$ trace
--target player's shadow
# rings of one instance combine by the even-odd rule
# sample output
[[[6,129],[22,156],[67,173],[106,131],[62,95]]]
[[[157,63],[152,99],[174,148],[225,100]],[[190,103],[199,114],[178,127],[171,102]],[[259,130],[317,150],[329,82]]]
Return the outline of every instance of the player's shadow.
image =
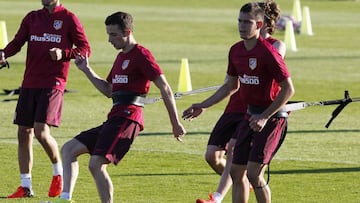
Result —
[[[135,176],[141,176],[145,177],[150,176],[193,176],[210,175],[215,175],[215,173],[213,172],[195,173],[189,172],[191,173],[129,173],[123,174],[111,175],[114,176],[130,176],[128,177]]]
[[[0,95],[2,95],[6,96],[5,98],[1,100],[3,102],[7,102],[16,101],[18,100],[17,96],[16,98],[13,98],[13,96],[19,95],[20,91],[20,88],[17,88],[13,89],[3,89],[3,93],[0,93]],[[76,90],[70,90],[66,89],[65,88],[64,93],[73,93],[78,91]]]
[[[356,132],[360,132],[360,129],[338,129],[334,130],[328,129],[324,129],[326,130],[300,130],[292,131],[290,130],[286,132],[289,134],[306,134],[323,133],[341,133]],[[157,136],[168,135],[172,135],[172,132],[142,132],[138,135],[149,136]],[[190,135],[210,135],[211,132],[207,131],[195,131],[193,132],[188,132],[185,134]]]
[[[174,133],[170,132],[143,132],[138,134],[141,136],[143,135],[146,136],[154,136],[171,135]],[[202,131],[198,132],[188,132],[185,134],[190,135],[195,135],[199,134],[204,135],[202,134],[209,135],[210,135],[211,132],[205,131]]]
[[[322,133],[339,133],[356,132],[360,132],[360,129],[338,129],[334,130],[328,129],[324,129],[326,130],[298,130],[294,131],[290,130],[287,131],[288,134],[305,134]]]
[[[270,173],[273,174],[310,174],[329,173],[335,173],[354,172],[360,172],[360,167],[348,167],[344,168],[329,168],[311,169],[300,169],[282,170],[271,170]]]

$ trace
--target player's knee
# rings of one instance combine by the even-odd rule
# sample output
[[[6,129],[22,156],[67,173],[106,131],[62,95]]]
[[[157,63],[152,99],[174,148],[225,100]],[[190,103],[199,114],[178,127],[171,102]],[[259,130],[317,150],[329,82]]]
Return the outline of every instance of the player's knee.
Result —
[[[66,142],[61,148],[61,150],[60,150],[63,157],[68,157],[69,153],[70,153],[71,147],[69,143],[70,142]]]
[[[207,162],[210,163],[214,163],[216,158],[215,159],[215,154],[212,152],[206,151],[205,156],[206,157],[204,157]]]
[[[72,140],[66,142],[61,148],[61,153],[62,157],[67,159],[70,160],[74,159],[79,154],[81,154],[81,150],[80,152],[79,148],[74,141],[74,139],[70,139]]]
[[[230,169],[230,175],[234,184],[240,184],[248,182],[247,176],[246,173],[246,166],[239,165],[233,164],[232,165]]]
[[[104,168],[103,167],[108,165],[109,162],[103,157],[99,156],[91,156],[89,163],[88,168],[93,175],[97,174],[102,173],[102,172]]]
[[[205,160],[211,165],[218,165],[222,163],[224,159],[224,152],[222,150],[216,149],[217,150],[212,149],[208,149],[205,154]]]
[[[251,184],[252,186],[253,184],[254,188],[261,187],[262,185],[262,179],[260,175],[259,177],[259,174],[255,172],[251,171],[248,170],[247,173],[247,177],[249,181]]]
[[[88,166],[89,171],[93,174],[96,174],[99,169],[99,166],[96,161],[95,161],[91,159],[90,160]]]

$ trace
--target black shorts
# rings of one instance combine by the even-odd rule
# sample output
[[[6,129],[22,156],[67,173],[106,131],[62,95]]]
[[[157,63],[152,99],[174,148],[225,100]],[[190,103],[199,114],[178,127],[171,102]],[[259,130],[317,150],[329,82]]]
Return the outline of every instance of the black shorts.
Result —
[[[48,88],[21,88],[18,101],[16,108],[14,120],[14,124],[16,124],[24,126],[33,127],[34,122],[45,123],[52,126],[56,127],[60,125],[62,108],[63,100],[63,94],[60,90]]]
[[[227,144],[231,138],[236,138],[236,134],[235,133],[237,126],[243,119],[244,114],[242,113],[224,113],[219,119],[216,124],[211,133],[208,141],[208,145],[214,145],[219,147],[225,149]]]
[[[140,125],[136,122],[126,119],[122,117],[114,117],[109,119],[101,125],[86,131],[82,132],[74,138],[79,141],[85,145],[88,149],[91,155],[99,155],[104,157],[116,165],[125,155],[129,150],[132,143],[137,136],[140,131]]]
[[[261,132],[255,132],[250,128],[248,120],[244,120],[239,126],[237,130],[238,134],[237,141],[234,148],[233,157],[233,164],[246,165],[248,161],[259,163],[268,164],[270,162],[282,143],[286,133],[287,127],[287,118],[281,118],[271,117],[268,121],[264,127]]]

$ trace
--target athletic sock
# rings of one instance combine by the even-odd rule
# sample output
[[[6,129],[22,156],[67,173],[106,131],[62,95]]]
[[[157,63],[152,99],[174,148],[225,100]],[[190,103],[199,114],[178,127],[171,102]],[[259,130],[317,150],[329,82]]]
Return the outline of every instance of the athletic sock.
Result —
[[[24,187],[28,188],[28,189],[32,190],[32,179],[31,174],[27,173],[26,174],[22,174],[20,175],[21,179],[21,186]]]
[[[216,202],[217,203],[221,203],[224,197],[222,196],[223,195],[217,192],[214,192],[213,196]]]
[[[63,174],[63,170],[62,163],[60,162],[53,164],[53,175],[55,176],[59,175],[62,176]]]
[[[66,192],[62,192],[60,196],[61,199],[70,200],[71,200],[72,196],[71,194]]]

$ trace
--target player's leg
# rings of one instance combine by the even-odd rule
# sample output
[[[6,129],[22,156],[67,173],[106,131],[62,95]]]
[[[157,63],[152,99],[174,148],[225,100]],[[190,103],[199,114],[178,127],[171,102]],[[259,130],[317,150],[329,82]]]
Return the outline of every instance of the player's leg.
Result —
[[[236,142],[236,139],[232,138],[231,138],[229,142],[227,147],[226,162],[225,167],[221,175],[221,176],[218,187],[216,191],[218,193],[219,193],[224,197],[231,187],[232,185],[232,180],[230,175],[230,171],[232,163],[233,152],[233,148]]]
[[[44,123],[35,122],[34,124],[34,128],[35,136],[45,151],[51,162],[53,166],[53,176],[51,184],[49,189],[48,194],[51,197],[55,197],[60,195],[62,188],[62,181],[63,169],[60,156],[58,145],[55,139],[50,133],[50,127],[48,124]]]
[[[31,174],[31,172],[33,164],[33,146],[32,148],[34,132],[32,128],[24,126],[18,126],[18,155],[19,161],[20,173],[23,174],[27,173]]]
[[[110,177],[106,169],[107,169],[108,164],[110,163],[105,157],[96,155],[92,155],[90,161],[89,165],[89,169],[95,181],[97,189],[98,192],[102,203],[112,203],[113,201],[113,185]]]
[[[252,132],[253,132],[250,128],[249,123],[246,119],[239,124],[237,131],[237,136],[235,145],[233,151],[233,157],[230,172],[231,177],[233,182],[232,195],[232,203],[243,203],[248,202],[249,198],[250,189],[250,185],[249,181],[247,177],[247,167],[249,156],[251,150],[252,144]]]
[[[271,202],[271,193],[270,188],[265,179],[264,176],[267,166],[266,164],[261,164],[254,162],[249,161],[248,165],[247,166],[247,176],[250,182],[253,186],[253,187],[257,201],[257,202],[262,203],[267,203]]]
[[[77,159],[77,157],[81,155],[82,154],[87,153],[89,152],[86,146],[79,141],[75,139],[71,139],[64,144],[61,150],[63,162],[63,190],[60,196],[60,198],[68,200],[72,200],[72,196],[78,176],[79,172],[79,167]]]
[[[90,150],[92,154],[89,164],[89,168],[92,175],[95,181],[100,198],[103,203],[109,203],[113,202],[113,187],[111,179],[106,169],[109,163],[114,163],[116,166],[128,152],[135,138],[137,137],[140,130],[140,125],[135,122],[122,117],[113,117],[106,121],[102,126],[101,133],[98,138],[94,149]]]
[[[60,199],[69,200],[69,202],[72,198],[72,195],[74,190],[79,173],[79,167],[77,157],[85,153],[90,153],[94,148],[98,138],[99,133],[102,129],[102,125],[99,126],[85,131],[84,131],[79,134],[72,139],[68,141],[62,146],[61,151],[63,162],[64,169],[63,172],[63,190],[60,196]]]
[[[218,203],[222,202],[223,199],[231,187],[232,185],[232,180],[230,174],[231,162],[232,164],[233,148],[235,144],[236,140],[237,139],[231,138],[227,145],[226,156],[225,163],[224,169],[223,169],[217,189],[214,193],[209,195],[210,196],[208,200],[198,199],[197,199],[196,203]],[[221,156],[224,157],[224,155]]]
[[[51,162],[54,164],[61,162],[60,156],[58,148],[58,145],[55,139],[51,136],[50,131],[50,126],[45,123],[41,123],[35,122],[34,124],[34,128],[35,136],[41,145],[44,149],[48,156]]]
[[[253,136],[253,145],[249,156],[248,169],[247,167],[248,172],[247,175],[249,180],[252,185],[258,202],[271,202],[271,193],[270,188],[267,182],[264,177],[264,173],[275,153],[278,148],[281,137],[283,133],[286,128],[286,118],[281,118],[273,117],[268,120],[268,122],[260,132],[255,132]]]
[[[226,163],[225,155],[225,151],[223,148],[213,145],[207,145],[207,149],[205,155],[205,159],[210,167],[218,174],[221,175],[225,167]]]
[[[224,113],[219,119],[213,129],[210,135],[208,142],[207,150],[205,154],[205,158],[210,167],[217,173],[221,175],[225,167],[226,163],[226,157],[224,156],[226,152],[225,150],[226,146],[234,133],[238,123],[242,118],[242,114],[238,113]]]
[[[53,170],[53,176],[50,187],[48,193],[48,197],[54,197],[59,196],[62,190],[62,180],[63,168],[59,151],[58,145],[55,139],[50,132],[50,126],[59,126],[60,124],[63,100],[63,94],[60,90],[54,89],[49,89],[38,89],[35,95],[37,103],[35,113],[34,124],[34,128],[35,136],[47,154],[52,164]]]
[[[34,133],[33,124],[34,120],[33,116],[34,109],[36,108],[32,101],[34,101],[34,93],[28,89],[21,89],[19,96],[18,101],[15,112],[14,124],[18,124],[18,131],[17,135],[18,139],[18,160],[19,168],[20,172],[21,184],[14,193],[8,196],[8,198],[18,198],[29,197],[33,196],[32,185],[32,179],[31,175],[33,164],[33,141]]]
[[[230,173],[233,182],[232,195],[232,202],[235,203],[247,203],[249,199],[250,187],[249,181],[247,177],[247,165],[241,165],[232,163]]]
[[[14,193],[8,196],[8,198],[15,198],[32,197],[34,193],[33,194],[32,185],[32,180],[31,173],[33,165],[33,146],[32,148],[33,141],[34,131],[33,133],[33,128],[28,127],[19,125],[18,128],[18,160],[19,168],[20,172],[21,184]]]

